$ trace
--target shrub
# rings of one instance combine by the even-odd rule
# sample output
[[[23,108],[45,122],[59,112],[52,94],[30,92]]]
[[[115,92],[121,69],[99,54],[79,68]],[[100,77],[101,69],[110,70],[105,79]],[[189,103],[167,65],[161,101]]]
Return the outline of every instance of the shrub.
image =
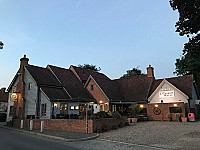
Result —
[[[104,111],[101,111],[96,113],[97,118],[107,118],[109,116],[108,113]]]
[[[137,103],[131,103],[131,107],[130,105],[129,108],[131,111],[130,113],[131,117],[137,117],[137,115],[138,115],[140,111],[139,106]]]
[[[114,111],[113,118],[121,118],[122,117],[120,113],[117,111],[115,113]]]

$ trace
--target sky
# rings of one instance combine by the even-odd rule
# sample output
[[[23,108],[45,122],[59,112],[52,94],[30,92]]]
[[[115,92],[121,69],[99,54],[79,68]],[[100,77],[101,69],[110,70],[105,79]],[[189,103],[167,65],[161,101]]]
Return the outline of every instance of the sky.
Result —
[[[76,65],[88,63],[101,67],[101,72],[105,74],[112,79],[118,78],[134,67],[139,67],[144,74],[149,64],[154,67],[155,78],[163,78],[176,76],[172,73],[175,71],[175,60],[181,56],[183,47],[187,40],[185,37],[181,37],[176,31],[175,24],[178,20],[178,12],[172,10],[168,0],[57,0],[16,0],[0,0],[0,39],[4,44],[4,49],[0,51],[0,87],[8,87],[19,67],[19,59],[26,53],[30,64],[38,66],[45,67],[49,64],[67,68],[71,65]]]

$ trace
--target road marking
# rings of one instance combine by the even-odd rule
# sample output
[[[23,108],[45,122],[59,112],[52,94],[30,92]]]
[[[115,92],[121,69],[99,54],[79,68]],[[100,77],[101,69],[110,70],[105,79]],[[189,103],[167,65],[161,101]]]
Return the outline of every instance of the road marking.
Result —
[[[118,141],[109,140],[103,139],[99,139],[102,141],[104,141],[116,143],[127,145],[136,146],[148,148],[151,148],[159,150],[167,150],[167,148],[163,148],[154,146],[151,146],[139,144],[129,143]]]

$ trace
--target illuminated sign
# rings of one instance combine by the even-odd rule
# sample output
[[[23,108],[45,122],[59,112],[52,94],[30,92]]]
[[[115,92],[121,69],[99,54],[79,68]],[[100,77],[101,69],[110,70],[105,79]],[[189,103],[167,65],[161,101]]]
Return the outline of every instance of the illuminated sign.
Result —
[[[159,95],[160,98],[169,97],[174,97],[174,91],[161,91],[160,90]]]
[[[17,94],[16,93],[12,93],[11,95],[11,99],[12,101],[16,101],[17,99]]]

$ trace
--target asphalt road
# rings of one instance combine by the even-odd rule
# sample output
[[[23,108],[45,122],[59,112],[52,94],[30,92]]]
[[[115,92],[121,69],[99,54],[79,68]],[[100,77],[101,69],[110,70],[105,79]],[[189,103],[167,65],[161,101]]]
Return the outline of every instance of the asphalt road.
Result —
[[[79,150],[79,149],[72,146],[67,145],[65,142],[65,144],[59,143],[55,141],[30,135],[21,133],[19,132],[8,130],[0,128],[0,150]]]
[[[132,144],[128,143],[123,143],[115,141],[108,141],[99,139],[99,138],[94,140],[75,142],[66,142],[54,140],[42,137],[35,135],[26,134],[21,132],[5,129],[4,129],[0,127],[0,150],[103,150],[101,149],[108,150],[146,150],[146,149],[150,150],[159,149],[157,150],[162,150],[162,149],[154,147],[147,147],[143,145]]]

